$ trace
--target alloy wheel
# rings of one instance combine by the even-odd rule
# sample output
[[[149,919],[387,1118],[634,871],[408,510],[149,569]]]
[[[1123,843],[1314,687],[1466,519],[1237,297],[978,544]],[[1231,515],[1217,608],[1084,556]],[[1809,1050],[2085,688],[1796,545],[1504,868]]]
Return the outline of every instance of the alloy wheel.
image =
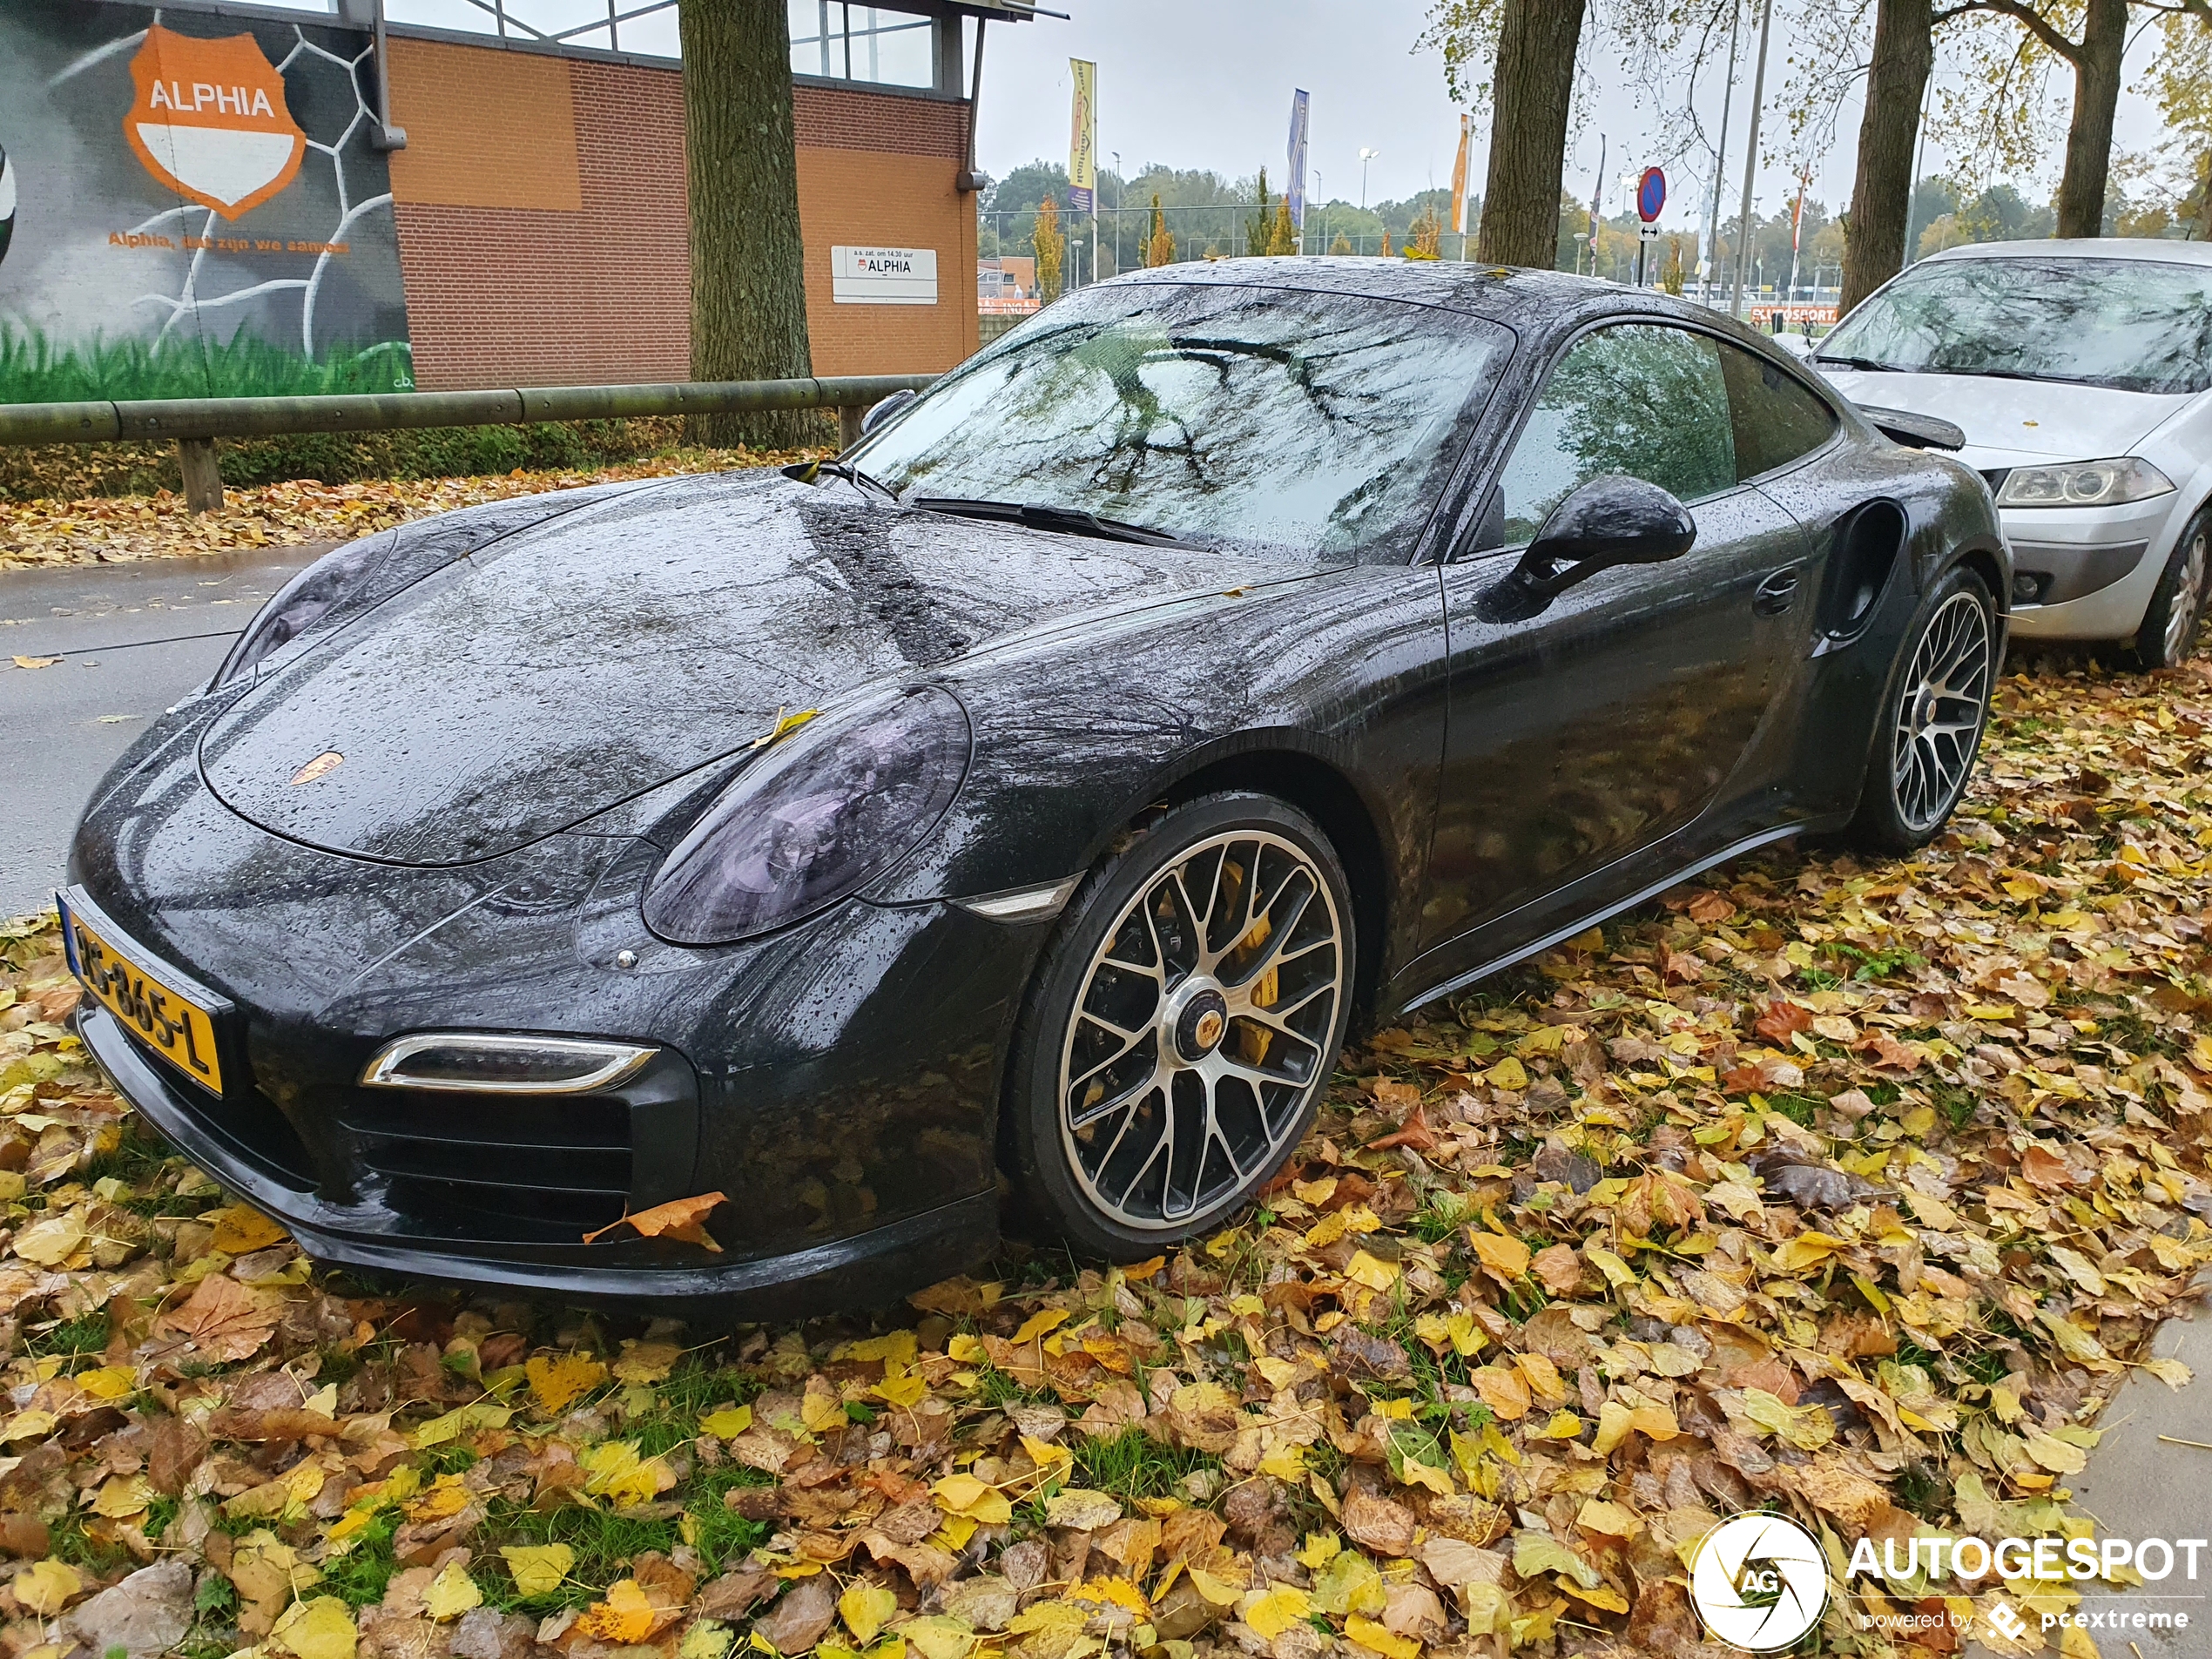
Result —
[[[1976,594],[1961,591],[1946,599],[1929,620],[1915,650],[1899,709],[1894,744],[1894,788],[1898,811],[1906,826],[1918,834],[1940,822],[1961,792],[1973,763],[1990,691],[1993,665],[1992,632],[1986,608]]]
[[[2169,665],[2183,662],[2191,644],[2204,594],[2208,559],[2208,538],[2212,533],[2202,525],[2195,529],[2184,554],[2175,588],[2171,597],[2164,631],[2164,659]]]
[[[1091,1203],[1115,1223],[1139,1231],[1189,1230],[1235,1201],[1279,1157],[1332,1066],[1327,1045],[1344,994],[1345,924],[1331,887],[1308,852],[1271,831],[1234,830],[1202,840],[1149,880],[1125,906],[1085,970],[1059,1063],[1058,1118],[1070,1170]]]

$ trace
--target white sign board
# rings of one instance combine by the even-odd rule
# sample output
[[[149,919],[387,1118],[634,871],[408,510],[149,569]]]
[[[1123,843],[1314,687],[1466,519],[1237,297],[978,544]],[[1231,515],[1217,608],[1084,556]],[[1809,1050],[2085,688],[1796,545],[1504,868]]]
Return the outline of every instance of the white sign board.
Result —
[[[935,250],[836,246],[833,247],[833,301],[841,304],[935,305],[938,298],[937,255]]]

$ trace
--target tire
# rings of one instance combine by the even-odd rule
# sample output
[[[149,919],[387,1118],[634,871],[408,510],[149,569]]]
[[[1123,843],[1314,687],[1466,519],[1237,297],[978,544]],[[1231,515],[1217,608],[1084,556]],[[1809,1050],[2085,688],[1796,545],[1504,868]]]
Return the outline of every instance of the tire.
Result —
[[[1344,868],[1327,837],[1298,809],[1263,794],[1225,792],[1164,810],[1102,860],[1076,890],[1038,965],[1015,1031],[1008,1077],[1008,1163],[1016,1196],[1032,1224],[1086,1256],[1126,1261],[1148,1257],[1217,1224],[1253,1197],[1280,1168],[1312,1123],[1345,1037],[1357,963],[1354,917]]]
[[[2176,667],[2193,654],[2206,605],[2208,561],[2212,559],[2212,509],[2200,511],[2180,536],[2148,603],[2133,647],[2139,664],[2147,670]]]
[[[1850,838],[1871,852],[1890,856],[1915,851],[1934,839],[1964,793],[1986,725],[1999,665],[1995,604],[1982,577],[1966,566],[1954,566],[1937,583],[1898,653]]]

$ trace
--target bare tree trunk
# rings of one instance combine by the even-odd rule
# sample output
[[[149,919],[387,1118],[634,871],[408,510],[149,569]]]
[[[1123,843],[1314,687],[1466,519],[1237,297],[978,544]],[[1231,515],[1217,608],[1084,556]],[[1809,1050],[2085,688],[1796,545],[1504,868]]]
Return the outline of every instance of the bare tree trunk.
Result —
[[[2196,211],[2189,234],[2190,240],[2212,241],[2212,151],[2208,151],[2202,160]]]
[[[1933,60],[1932,0],[1879,0],[1844,259],[1839,314],[1846,313],[1903,267],[1905,260],[1920,106]]]
[[[1476,258],[1486,263],[1551,268],[1556,265],[1561,182],[1575,56],[1584,15],[1584,0],[1505,0],[1494,78],[1494,110],[1486,188],[1481,205]]]
[[[691,374],[703,381],[805,377],[811,372],[798,199],[788,24],[784,0],[680,0],[679,24],[684,63],[692,286]],[[783,448],[822,438],[818,418],[807,411],[706,415],[690,418],[692,441],[720,447]]]
[[[2101,236],[2128,23],[2128,0],[2088,0],[2082,38],[2075,64],[2075,99],[2067,141],[2065,166],[2057,201],[2057,235],[2063,238]]]

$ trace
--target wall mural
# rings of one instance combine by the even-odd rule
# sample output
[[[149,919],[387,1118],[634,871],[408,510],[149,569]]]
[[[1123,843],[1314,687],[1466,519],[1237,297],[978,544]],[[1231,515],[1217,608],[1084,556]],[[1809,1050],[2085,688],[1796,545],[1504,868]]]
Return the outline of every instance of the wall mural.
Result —
[[[102,0],[0,0],[0,402],[399,390],[412,388],[405,307],[387,158],[370,146],[375,71],[367,33],[328,25],[256,20]]]

